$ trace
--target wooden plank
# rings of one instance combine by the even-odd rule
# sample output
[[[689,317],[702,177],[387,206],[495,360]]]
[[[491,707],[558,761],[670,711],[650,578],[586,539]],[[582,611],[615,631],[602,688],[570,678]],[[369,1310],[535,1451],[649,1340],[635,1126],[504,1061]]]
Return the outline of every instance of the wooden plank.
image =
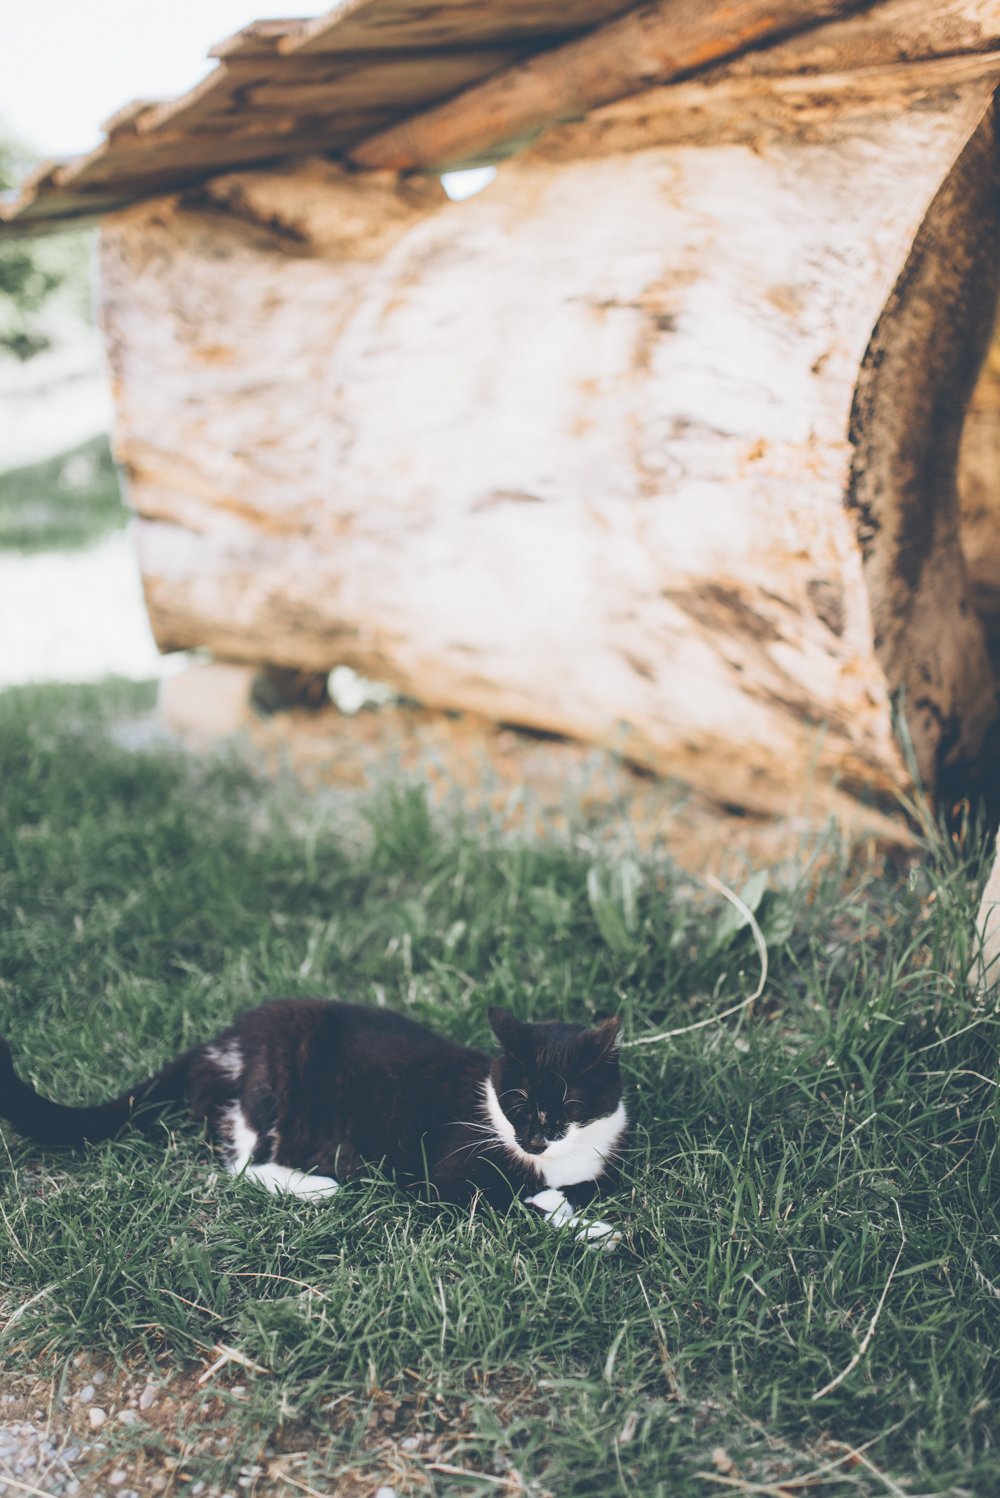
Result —
[[[235,128],[243,118],[252,124],[255,113],[265,111],[333,117],[364,108],[390,114],[446,97],[509,65],[522,54],[515,49],[478,49],[439,52],[367,53],[284,60],[237,60],[224,64],[188,94],[143,114],[136,124],[140,135],[166,129]]]
[[[209,48],[208,57],[225,60],[274,57],[281,43],[304,31],[311,23],[309,19],[297,19],[257,20]]]
[[[411,48],[430,49],[446,45],[468,46],[486,42],[513,42],[563,37],[585,31],[628,9],[628,0],[519,0],[504,0],[503,5],[490,0],[351,0],[307,24],[302,31],[281,41],[279,50],[290,56],[347,51]]]
[[[231,169],[275,161],[281,158],[328,151],[366,136],[389,120],[389,111],[365,111],[352,106],[340,117],[323,119],[263,116],[252,131],[241,121],[236,131],[168,134],[164,132],[143,137],[130,136],[100,145],[88,156],[69,163],[47,163],[39,188],[28,185],[12,203],[0,204],[0,223],[4,238],[54,229],[77,227],[80,218],[91,219],[151,195],[176,191]]]
[[[101,130],[109,138],[120,131],[135,128],[139,119],[148,112],[158,109],[161,105],[161,101],[138,98],[130,101],[118,109],[101,123]]]
[[[140,119],[139,133],[147,134],[164,129],[177,130],[193,128],[231,108],[237,99],[240,88],[251,81],[268,76],[274,64],[264,59],[241,63],[237,61],[220,63],[203,80],[177,99],[165,101]]]
[[[728,63],[717,71],[704,75],[705,81],[719,77],[763,77],[781,74],[821,74],[887,67],[940,57],[953,57],[990,51],[1000,42],[1000,6],[993,0],[907,0],[882,0],[881,4],[786,39],[780,46],[749,54]]]
[[[340,133],[348,140],[371,121],[371,116],[357,113],[319,127],[293,118],[270,120],[261,128],[214,134],[206,131],[196,134],[159,134],[119,145],[115,150],[103,145],[85,158],[62,168],[55,178],[55,187],[72,187],[77,191],[113,186],[116,192],[127,183],[134,196],[165,190],[237,165],[268,160],[281,156],[327,149]]]
[[[68,168],[46,167],[13,204],[0,208],[0,222],[38,223],[81,210],[69,187],[109,193],[114,204],[169,186],[169,170],[177,170],[177,186],[216,171],[307,149],[350,152],[353,164],[365,167],[439,167],[501,156],[512,140],[597,107],[610,140],[646,127],[655,139],[708,139],[712,129],[734,130],[741,89],[751,122],[761,90],[786,75],[797,80],[786,102],[799,121],[822,104],[823,90],[853,91],[858,107],[877,93],[883,68],[887,88],[905,102],[941,80],[912,73],[901,83],[899,65],[956,52],[954,83],[961,84],[1000,43],[1000,7],[992,0],[886,0],[855,13],[860,0],[781,0],[767,11],[763,0],[733,0],[724,13],[697,0],[666,0],[613,21],[591,35],[524,60],[522,48],[541,40],[545,27],[579,28],[620,7],[620,0],[573,0],[557,14],[550,1],[498,0],[352,0],[314,21],[257,21],[214,49],[225,60],[182,98],[158,104],[134,100],[107,121],[109,140]],[[767,49],[754,44],[808,21],[807,29]],[[694,73],[699,81],[650,90],[649,84]],[[640,116],[629,111],[636,94],[644,100]],[[728,53],[749,46],[755,49],[737,58]],[[558,152],[558,127],[547,138]],[[502,34],[508,47],[486,45]]]
[[[858,8],[858,0],[734,0],[724,7],[706,6],[703,0],[660,0],[654,5],[635,10],[576,41],[532,57],[452,101],[446,102],[365,142],[351,154],[352,163],[363,168],[407,170],[462,163],[555,121],[569,119],[655,84],[664,83],[760,45],[776,36]]]
[[[319,115],[337,114],[375,101],[389,113],[426,100],[447,96],[503,68],[518,55],[510,49],[480,49],[472,52],[410,53],[380,61],[380,54],[351,55],[347,62],[298,75],[298,69],[287,69],[291,76],[278,75],[249,85],[241,93],[241,105],[252,112],[278,110],[288,113]]]
[[[596,157],[660,145],[706,146],[738,141],[755,142],[761,148],[790,132],[823,127],[835,113],[842,123],[851,119],[861,122],[892,109],[902,110],[935,107],[943,92],[1000,76],[1000,51],[825,73],[756,76],[736,70],[722,70],[665,88],[651,89],[596,110],[587,117],[591,128],[590,151]],[[574,124],[552,126],[534,148],[549,162],[572,162],[579,154],[579,137]]]
[[[780,4],[769,11],[761,0],[741,0],[726,10],[727,27],[720,29],[717,13],[693,0],[665,0],[653,11],[635,11],[577,42],[541,54],[364,144],[351,155],[355,166],[409,169],[461,163],[505,155],[505,143],[516,142],[555,122],[573,118],[695,72],[699,81],[661,89],[652,111],[671,115],[678,133],[669,138],[708,138],[712,118],[725,108],[722,89],[742,82],[750,99],[766,79],[787,76],[818,98],[825,80],[856,73],[858,90],[875,95],[879,70],[886,70],[889,92],[900,89],[899,71],[911,64],[953,59],[955,83],[976,75],[977,61],[1000,44],[1000,7],[992,0],[940,0],[930,8],[921,0],[889,0],[859,9],[857,4]],[[793,29],[796,12],[803,29],[764,48],[756,43]],[[839,90],[854,86],[843,76]],[[729,55],[738,39],[739,56]]]

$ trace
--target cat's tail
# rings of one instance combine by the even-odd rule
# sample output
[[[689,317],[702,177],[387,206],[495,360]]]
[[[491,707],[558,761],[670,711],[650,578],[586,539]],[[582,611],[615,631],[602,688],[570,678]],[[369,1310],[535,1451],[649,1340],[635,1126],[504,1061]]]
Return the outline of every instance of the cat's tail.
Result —
[[[43,1097],[19,1078],[15,1071],[9,1045],[0,1037],[0,1117],[10,1122],[18,1132],[44,1145],[77,1147],[112,1137],[128,1122],[146,1131],[154,1125],[162,1108],[185,1097],[189,1062],[186,1055],[112,1100],[94,1106],[74,1107],[61,1105]]]

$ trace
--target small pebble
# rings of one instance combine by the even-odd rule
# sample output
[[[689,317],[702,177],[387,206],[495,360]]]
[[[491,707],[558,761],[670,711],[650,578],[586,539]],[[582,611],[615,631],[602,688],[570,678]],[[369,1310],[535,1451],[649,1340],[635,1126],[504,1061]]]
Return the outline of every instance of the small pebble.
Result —
[[[156,1385],[148,1384],[142,1391],[138,1401],[139,1410],[145,1411],[151,1408],[156,1399],[158,1391]]]
[[[133,1425],[139,1422],[139,1417],[136,1411],[132,1409],[124,1409],[118,1412],[117,1418],[118,1422],[125,1425]]]
[[[105,1410],[98,1406],[92,1406],[88,1411],[88,1417],[91,1428],[95,1430],[99,1429],[103,1426],[107,1419],[107,1415]]]
[[[127,1478],[126,1472],[121,1469],[117,1469],[108,1475],[107,1481],[111,1486],[122,1486],[125,1482]]]
[[[385,1485],[379,1487],[376,1491],[375,1498],[397,1498],[396,1489],[391,1486]]]
[[[418,1449],[421,1443],[421,1438],[417,1435],[404,1438],[400,1443],[401,1449],[408,1451],[413,1451]]]
[[[158,1473],[148,1479],[147,1485],[150,1491],[159,1493],[164,1491],[167,1486],[168,1480],[166,1476]]]
[[[198,1495],[204,1492],[206,1486],[205,1482],[199,1480],[193,1484],[190,1490],[193,1498],[198,1498]]]
[[[93,1383],[89,1383],[80,1389],[77,1394],[77,1400],[82,1403],[90,1403],[95,1397],[95,1388]]]
[[[103,1384],[107,1381],[107,1374],[102,1371],[98,1371],[93,1374],[92,1379],[92,1384],[99,1386]]]

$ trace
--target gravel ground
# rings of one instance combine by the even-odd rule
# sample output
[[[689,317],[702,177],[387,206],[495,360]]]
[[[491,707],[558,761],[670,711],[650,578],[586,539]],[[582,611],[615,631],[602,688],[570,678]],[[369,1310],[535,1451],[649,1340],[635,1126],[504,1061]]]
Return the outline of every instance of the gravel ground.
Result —
[[[111,1389],[104,1371],[96,1370],[61,1402],[51,1396],[48,1409],[32,1404],[22,1395],[7,1392],[0,1397],[0,1498],[34,1492],[53,1498],[74,1495],[96,1498],[105,1493],[111,1498],[144,1498],[137,1489],[128,1485],[128,1471],[123,1467],[110,1467],[97,1487],[88,1478],[88,1472],[101,1463],[109,1444],[98,1435],[113,1417],[121,1427],[138,1423],[140,1407],[150,1408],[156,1397],[156,1388],[148,1386],[129,1403],[109,1416],[107,1395],[119,1399],[119,1391]]]
[[[29,1485],[53,1496],[80,1494],[81,1482],[74,1474],[73,1463],[80,1457],[81,1447],[52,1437],[44,1424],[29,1420],[5,1422],[0,1413],[0,1494],[16,1494]],[[44,1411],[37,1411],[40,1421],[44,1421]],[[14,1478],[13,1482],[5,1481],[7,1477]],[[120,1497],[125,1498],[126,1489]]]
[[[327,1441],[337,1442],[338,1422],[332,1416],[327,1440],[314,1428],[284,1427],[284,1434],[257,1448],[255,1457],[231,1459],[225,1485],[199,1476],[225,1462],[238,1426],[233,1405],[248,1396],[237,1369],[231,1377],[224,1371],[206,1385],[205,1368],[162,1365],[159,1369],[102,1367],[80,1354],[60,1381],[0,1372],[0,1498],[176,1498],[289,1498],[295,1491],[348,1498],[399,1498],[413,1486],[395,1481],[394,1472],[449,1455],[424,1433],[415,1431],[390,1400],[372,1412],[365,1445],[383,1461],[356,1471],[341,1469],[333,1479],[314,1473]],[[426,1477],[417,1486],[426,1491]]]

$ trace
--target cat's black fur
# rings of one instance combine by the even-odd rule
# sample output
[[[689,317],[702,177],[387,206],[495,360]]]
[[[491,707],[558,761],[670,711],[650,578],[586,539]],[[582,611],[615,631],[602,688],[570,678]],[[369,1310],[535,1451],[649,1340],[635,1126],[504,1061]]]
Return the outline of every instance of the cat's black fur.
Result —
[[[93,1107],[67,1107],[45,1099],[16,1076],[8,1045],[0,1040],[0,1114],[20,1132],[46,1145],[76,1146],[113,1136],[128,1122],[147,1127],[170,1102],[183,1101],[234,1157],[237,1117],[245,1139],[255,1138],[249,1164],[273,1164],[344,1181],[368,1166],[381,1167],[403,1184],[426,1189],[439,1199],[462,1203],[478,1192],[499,1206],[549,1186],[543,1154],[556,1144],[564,1177],[589,1148],[593,1157],[581,1179],[592,1185],[606,1175],[624,1136],[625,1123],[616,1046],[618,1020],[607,1020],[593,1029],[556,1022],[525,1024],[502,1010],[490,1009],[490,1023],[504,1050],[496,1057],[459,1045],[392,1011],[319,1001],[287,1000],[267,1003],[238,1017],[226,1031],[110,1101]],[[488,1082],[504,1116],[489,1113]],[[590,1138],[608,1142],[606,1154],[593,1154]],[[560,1189],[576,1183],[559,1179]]]

